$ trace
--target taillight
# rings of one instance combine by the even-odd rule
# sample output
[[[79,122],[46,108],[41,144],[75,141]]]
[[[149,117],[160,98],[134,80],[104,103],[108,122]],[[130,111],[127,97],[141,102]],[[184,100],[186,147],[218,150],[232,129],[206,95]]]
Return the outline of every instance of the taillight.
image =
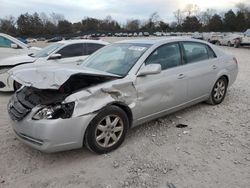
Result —
[[[238,63],[238,62],[236,58],[234,56],[233,60],[237,65]]]

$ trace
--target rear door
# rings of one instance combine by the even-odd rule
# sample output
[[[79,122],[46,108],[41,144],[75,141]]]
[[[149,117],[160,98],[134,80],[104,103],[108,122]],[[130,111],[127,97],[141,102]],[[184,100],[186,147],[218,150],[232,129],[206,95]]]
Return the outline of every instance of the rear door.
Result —
[[[183,52],[184,50],[186,64],[185,67],[187,68],[188,86],[188,90],[187,94],[188,100],[194,100],[208,96],[215,82],[216,76],[218,72],[218,62],[215,54],[209,46],[203,43],[195,42],[182,42]]]
[[[76,64],[80,62],[85,59],[86,54],[85,49],[84,43],[78,43],[74,44],[70,44],[66,46],[55,53],[61,54],[61,58],[60,59],[52,60],[48,60],[56,63],[65,64]]]

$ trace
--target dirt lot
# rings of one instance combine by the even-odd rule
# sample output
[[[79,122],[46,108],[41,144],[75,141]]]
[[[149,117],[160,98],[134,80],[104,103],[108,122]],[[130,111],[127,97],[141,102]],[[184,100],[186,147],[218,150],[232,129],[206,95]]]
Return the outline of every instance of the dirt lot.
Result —
[[[97,155],[90,152],[85,148],[77,150],[50,154],[45,154],[30,148],[20,142],[15,138],[11,128],[6,110],[6,106],[11,94],[0,93],[0,163],[0,187],[46,187],[113,188],[128,187],[197,188],[209,187],[214,188],[250,188],[250,182],[250,68],[250,49],[238,49],[223,47],[225,51],[234,55],[238,58],[240,71],[236,82],[229,90],[224,102],[218,106],[212,106],[205,104],[200,104],[143,125],[129,131],[126,140],[120,148],[106,155]],[[185,128],[176,128],[177,123],[183,123],[189,126]]]

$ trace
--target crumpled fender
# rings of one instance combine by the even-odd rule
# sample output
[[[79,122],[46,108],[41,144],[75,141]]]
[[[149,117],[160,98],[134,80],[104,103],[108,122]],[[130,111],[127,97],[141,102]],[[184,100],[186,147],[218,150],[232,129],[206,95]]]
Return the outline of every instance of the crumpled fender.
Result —
[[[66,103],[75,101],[75,109],[73,115],[73,117],[81,116],[86,114],[93,113],[99,110],[109,104],[113,102],[122,102],[122,103],[127,105],[130,109],[134,108],[136,105],[137,94],[136,90],[132,81],[127,81],[121,82],[121,80],[120,79],[118,83],[114,82],[111,86],[104,86],[87,89],[71,95],[67,97],[64,101]]]

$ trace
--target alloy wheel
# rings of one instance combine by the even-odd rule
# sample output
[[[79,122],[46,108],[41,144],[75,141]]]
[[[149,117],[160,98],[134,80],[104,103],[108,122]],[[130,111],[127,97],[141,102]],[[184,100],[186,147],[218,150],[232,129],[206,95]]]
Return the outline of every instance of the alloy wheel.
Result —
[[[102,147],[107,148],[111,147],[117,143],[121,137],[124,130],[124,125],[122,120],[119,116],[115,115],[108,115],[102,119],[98,124],[96,128],[95,135],[95,139],[98,145]]]
[[[222,100],[225,94],[226,89],[226,85],[224,81],[223,80],[219,80],[216,84],[214,88],[214,90],[213,95],[215,100],[218,101]]]

